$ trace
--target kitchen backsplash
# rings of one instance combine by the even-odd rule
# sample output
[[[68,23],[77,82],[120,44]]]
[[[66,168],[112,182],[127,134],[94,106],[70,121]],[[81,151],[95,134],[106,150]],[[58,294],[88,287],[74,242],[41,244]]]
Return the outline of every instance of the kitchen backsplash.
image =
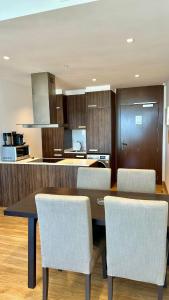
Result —
[[[84,150],[85,152],[86,148],[86,130],[84,129],[76,129],[78,130],[74,129],[76,130],[72,130],[72,143],[73,149],[76,148],[76,143],[79,142],[80,142],[82,146],[82,150]]]

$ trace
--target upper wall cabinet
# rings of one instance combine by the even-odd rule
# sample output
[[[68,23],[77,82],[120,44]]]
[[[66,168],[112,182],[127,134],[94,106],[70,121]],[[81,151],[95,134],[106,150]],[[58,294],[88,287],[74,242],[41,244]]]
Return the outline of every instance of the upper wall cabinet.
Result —
[[[80,94],[82,95],[73,95],[67,96],[67,109],[68,125],[70,129],[86,128],[86,95],[84,94]]]
[[[50,120],[51,124],[62,124],[67,123],[67,113],[66,100],[66,96],[62,95],[55,95],[55,96],[50,98],[49,104],[50,108]]]
[[[113,133],[115,130],[115,120],[112,120],[112,118],[115,114],[115,94],[111,91],[102,91],[100,92],[92,92],[86,94],[87,108],[87,152],[90,153],[112,154],[112,143],[114,144],[114,137],[112,141]]]

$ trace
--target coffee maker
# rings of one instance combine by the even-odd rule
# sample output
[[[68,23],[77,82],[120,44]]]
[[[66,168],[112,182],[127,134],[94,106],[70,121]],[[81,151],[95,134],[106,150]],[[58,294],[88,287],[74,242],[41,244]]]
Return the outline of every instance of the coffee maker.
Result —
[[[17,132],[12,132],[12,136],[13,146],[20,146],[25,144],[23,141],[23,134],[15,133]]]
[[[25,144],[23,140],[23,134],[20,134],[14,131],[11,133],[3,133],[3,136],[4,146],[20,146]]]

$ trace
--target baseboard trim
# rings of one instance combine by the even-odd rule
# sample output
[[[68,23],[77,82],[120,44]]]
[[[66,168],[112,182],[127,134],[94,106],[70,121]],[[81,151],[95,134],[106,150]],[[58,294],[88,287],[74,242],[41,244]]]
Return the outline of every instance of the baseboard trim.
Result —
[[[168,193],[167,187],[165,182],[162,182],[166,193],[167,195]]]

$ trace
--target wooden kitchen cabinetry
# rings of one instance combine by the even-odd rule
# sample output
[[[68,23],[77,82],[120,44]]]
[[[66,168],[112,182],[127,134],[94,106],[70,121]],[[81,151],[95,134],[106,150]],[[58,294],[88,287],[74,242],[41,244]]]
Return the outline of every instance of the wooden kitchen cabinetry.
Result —
[[[61,94],[62,95],[55,95],[55,96],[50,98],[49,100],[50,112],[50,120],[51,124],[62,124],[67,123],[67,113],[66,100],[66,96]]]
[[[58,128],[42,128],[42,149],[43,157],[46,158],[58,158],[63,157],[64,148],[65,149],[67,149],[72,147],[72,134],[71,130],[67,129],[63,128],[65,127],[62,127]]]
[[[64,158],[70,158],[81,159],[85,159],[87,155],[85,154],[81,154],[83,153],[79,154],[81,153],[77,154],[79,153],[64,153]]]
[[[86,94],[87,118],[87,152],[89,153],[112,154],[113,150],[115,147],[115,94],[111,91],[102,91],[100,92],[92,92]]]
[[[20,182],[18,182],[17,173],[17,165],[15,164],[0,164],[0,206],[6,207],[7,206],[13,203],[19,201],[18,188],[18,187],[20,184]]]
[[[39,191],[43,187],[67,187],[71,188],[76,187],[77,177],[77,173],[78,167],[72,166],[66,166],[44,165],[37,165],[26,163],[28,164],[3,163],[5,164],[0,164],[0,204],[2,207],[6,207],[15,203],[21,200],[25,197],[31,193]]]
[[[64,145],[64,128],[42,128],[42,149],[43,157],[50,158],[58,157],[63,157]]]
[[[86,128],[86,95],[84,94],[80,94],[82,95],[73,95],[67,96],[67,113],[68,127],[71,129],[81,129]]]

